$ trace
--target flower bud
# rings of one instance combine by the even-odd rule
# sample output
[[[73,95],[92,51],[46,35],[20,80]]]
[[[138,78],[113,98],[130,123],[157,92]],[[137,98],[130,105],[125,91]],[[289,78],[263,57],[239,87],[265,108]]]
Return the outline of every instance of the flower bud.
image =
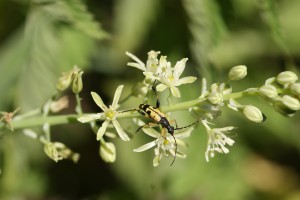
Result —
[[[83,71],[75,71],[72,76],[72,91],[76,94],[80,93],[83,87],[82,78]]]
[[[265,97],[272,99],[278,96],[278,93],[276,87],[275,87],[272,85],[263,85],[263,86],[259,88],[259,91],[262,96]]]
[[[261,122],[265,121],[266,118],[262,113],[257,107],[250,105],[248,105],[243,108],[243,113],[247,119],[248,119],[253,122],[257,123],[261,123]]]
[[[282,103],[282,101],[276,101],[274,104],[274,106],[275,110],[281,114],[286,117],[290,117],[294,116],[294,115],[296,111],[294,110],[289,109],[289,108]]]
[[[217,93],[212,93],[207,96],[207,99],[211,104],[216,105],[221,105],[223,101],[223,97],[220,93],[216,92]]]
[[[244,78],[247,74],[247,67],[244,65],[239,65],[237,66],[236,66],[230,69],[229,73],[228,74],[229,79],[234,81],[236,80],[240,80]]]
[[[104,141],[102,144],[101,142],[100,150],[99,152],[102,159],[106,162],[111,163],[115,162],[116,158],[116,149],[114,144],[110,142],[105,143]]]
[[[290,85],[291,92],[296,95],[300,96],[300,83],[294,83]]]
[[[289,71],[285,71],[280,73],[279,73],[277,77],[276,78],[277,82],[283,85],[287,84],[291,84],[296,82],[298,79],[297,75],[293,72]]]
[[[300,104],[299,100],[293,97],[288,95],[284,95],[281,100],[284,105],[290,109],[296,111],[300,109]]]

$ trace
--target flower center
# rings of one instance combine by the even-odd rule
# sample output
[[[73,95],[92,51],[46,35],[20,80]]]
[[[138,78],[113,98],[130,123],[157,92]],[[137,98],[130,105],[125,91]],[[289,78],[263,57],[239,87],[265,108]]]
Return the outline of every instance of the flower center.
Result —
[[[117,115],[117,112],[112,109],[108,109],[105,113],[106,118],[110,119],[111,120],[115,119]]]

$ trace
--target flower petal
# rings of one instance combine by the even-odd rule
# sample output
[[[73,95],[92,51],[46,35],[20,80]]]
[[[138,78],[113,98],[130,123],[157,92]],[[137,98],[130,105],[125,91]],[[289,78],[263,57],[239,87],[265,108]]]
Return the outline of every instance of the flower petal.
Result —
[[[114,98],[112,104],[112,108],[115,109],[117,108],[117,105],[121,95],[123,87],[124,87],[124,85],[120,85],[120,87],[119,85],[114,95]]]
[[[147,143],[133,150],[135,152],[142,152],[147,150],[155,146],[156,144],[156,140],[154,140],[154,141]]]
[[[161,134],[154,129],[149,127],[145,127],[141,129],[145,132],[143,133],[145,133],[151,137],[156,138],[160,137]]]
[[[157,85],[156,88],[157,91],[160,92],[164,91],[168,86],[164,84],[161,83]]]
[[[197,78],[192,76],[190,76],[182,78],[177,81],[176,80],[175,86],[179,86],[180,85],[189,83],[193,83]]]
[[[107,107],[103,102],[100,96],[95,92],[91,92],[92,97],[95,103],[104,111],[108,108]]]
[[[174,74],[173,72],[174,77],[180,78],[179,77],[183,72],[185,68],[186,60],[187,62],[188,58],[183,58],[182,60],[178,61],[174,67]]]
[[[84,123],[96,120],[101,118],[103,114],[102,113],[98,113],[96,114],[92,114],[84,115],[76,119],[80,122],[83,123]]]
[[[170,87],[170,88],[172,95],[178,98],[182,95],[181,94],[178,88],[176,87]]]
[[[127,63],[128,67],[129,66],[135,67],[143,71],[146,71],[146,68],[144,63],[138,58],[134,55],[128,52],[126,52],[126,55],[133,59],[133,60],[137,62],[138,65],[137,65],[134,63]]]
[[[112,120],[112,124],[113,123],[116,130],[120,138],[124,141],[129,141],[130,139],[126,133],[120,125],[118,121],[116,120]]]
[[[105,120],[102,124],[100,128],[98,129],[97,134],[97,140],[100,140],[103,136],[105,132],[110,121],[111,120]]]

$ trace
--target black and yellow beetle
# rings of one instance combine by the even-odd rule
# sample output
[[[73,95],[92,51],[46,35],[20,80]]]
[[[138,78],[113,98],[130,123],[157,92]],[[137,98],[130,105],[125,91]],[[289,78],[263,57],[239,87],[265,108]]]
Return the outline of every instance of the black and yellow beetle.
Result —
[[[162,126],[160,127],[167,129],[168,133],[172,136],[175,142],[175,153],[174,158],[171,164],[171,165],[175,162],[177,149],[177,143],[174,133],[175,130],[179,130],[190,127],[196,124],[198,121],[195,122],[187,126],[181,127],[177,127],[177,124],[175,120],[173,120],[175,123],[176,124],[176,128],[173,126],[172,126],[170,122],[167,118],[165,113],[161,112],[159,108],[160,106],[160,102],[157,96],[157,94],[154,86],[153,84],[152,88],[157,98],[156,107],[146,104],[140,104],[139,109],[134,109],[144,116],[153,120],[153,123],[151,123],[149,123],[139,127],[136,132],[137,132],[142,128],[148,126],[153,126],[153,124],[157,124]]]

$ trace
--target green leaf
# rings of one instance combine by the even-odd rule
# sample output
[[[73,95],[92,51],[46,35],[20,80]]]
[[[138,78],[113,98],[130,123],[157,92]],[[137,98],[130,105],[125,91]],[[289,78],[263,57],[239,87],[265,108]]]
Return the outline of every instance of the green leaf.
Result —
[[[41,9],[43,9],[45,13],[54,18],[58,21],[61,21],[66,22],[70,24],[75,28],[91,37],[98,39],[100,39],[108,37],[108,34],[104,31],[101,28],[100,24],[94,20],[92,15],[87,9],[86,5],[79,0],[54,0],[47,4],[43,4],[43,2],[40,3],[40,0],[36,1]]]

